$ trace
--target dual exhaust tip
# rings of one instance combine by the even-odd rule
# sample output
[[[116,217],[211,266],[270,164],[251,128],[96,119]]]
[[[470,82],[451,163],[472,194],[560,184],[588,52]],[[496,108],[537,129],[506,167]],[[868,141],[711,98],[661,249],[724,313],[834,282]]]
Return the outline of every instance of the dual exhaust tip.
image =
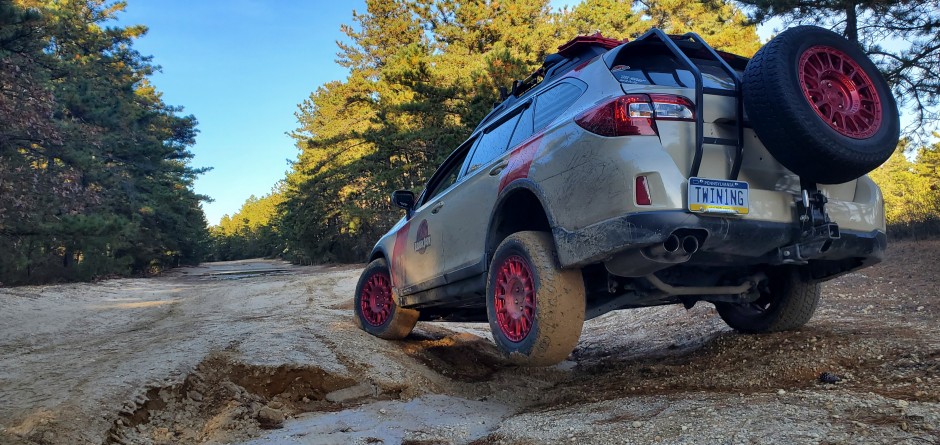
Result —
[[[673,233],[661,244],[647,248],[645,253],[652,258],[661,258],[673,261],[681,261],[687,259],[693,254],[697,252],[700,246],[698,239],[692,235],[688,235],[681,237]]]
[[[692,255],[700,249],[700,241],[696,236],[690,235],[679,236],[674,232],[661,243],[622,253],[609,260],[605,261],[605,266],[611,274],[624,277],[642,277],[671,266],[688,261]]]

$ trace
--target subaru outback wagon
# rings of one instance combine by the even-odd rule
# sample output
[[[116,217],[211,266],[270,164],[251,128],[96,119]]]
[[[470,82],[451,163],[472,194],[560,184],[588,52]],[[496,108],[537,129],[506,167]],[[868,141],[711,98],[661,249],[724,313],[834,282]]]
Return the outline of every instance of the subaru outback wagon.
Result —
[[[565,359],[578,342],[584,320],[615,310],[671,304],[713,303],[723,320],[737,331],[757,333],[798,328],[809,321],[820,299],[820,282],[881,261],[886,244],[883,202],[879,188],[865,174],[884,162],[898,145],[899,125],[897,105],[883,77],[856,45],[827,30],[808,26],[786,29],[749,59],[715,50],[696,34],[667,35],[656,28],[631,42],[581,35],[564,45],[527,79],[516,81],[465,142],[446,159],[417,198],[411,191],[396,191],[391,199],[408,213],[375,245],[355,292],[355,318],[363,330],[387,340],[407,337],[418,320],[489,321],[495,343],[512,362],[522,365],[549,365]]]

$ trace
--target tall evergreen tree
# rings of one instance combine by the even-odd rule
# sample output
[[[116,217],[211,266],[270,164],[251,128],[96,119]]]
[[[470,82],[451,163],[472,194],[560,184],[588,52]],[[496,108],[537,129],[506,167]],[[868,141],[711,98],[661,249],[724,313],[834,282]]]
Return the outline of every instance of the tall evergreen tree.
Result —
[[[937,69],[940,64],[940,4],[935,0],[739,0],[740,4],[747,6],[753,20],[760,23],[779,17],[787,27],[793,24],[810,24],[827,27],[841,33],[848,39],[859,44],[878,66],[891,86],[900,102],[915,119],[904,131],[921,141],[926,140],[940,123],[940,74]]]
[[[101,275],[143,272],[200,259],[208,247],[208,235],[199,197],[192,190],[192,181],[203,171],[189,166],[196,122],[192,116],[179,116],[180,108],[166,105],[147,79],[155,68],[133,48],[133,41],[147,30],[143,26],[105,27],[125,6],[120,2],[107,5],[104,1],[4,0],[0,4],[0,129],[0,249],[0,280],[7,283],[90,278]]]

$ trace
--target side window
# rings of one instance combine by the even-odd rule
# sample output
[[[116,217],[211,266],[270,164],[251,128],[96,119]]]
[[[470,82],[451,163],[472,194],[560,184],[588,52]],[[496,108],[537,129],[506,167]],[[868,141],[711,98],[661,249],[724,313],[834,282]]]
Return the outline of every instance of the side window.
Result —
[[[436,196],[450,187],[457,182],[461,168],[469,153],[470,149],[475,141],[470,141],[457,151],[463,151],[452,157],[446,161],[432,177],[425,194],[424,203],[431,201]]]
[[[529,106],[521,115],[518,123],[513,134],[509,144],[509,148],[514,148],[534,133],[533,122],[534,106]]]
[[[537,97],[535,105],[534,128],[535,131],[540,130],[550,123],[560,115],[581,96],[583,89],[579,86],[572,83],[562,82],[542,93]]]
[[[483,134],[471,158],[468,171],[471,172],[485,165],[506,151],[514,129],[519,118],[520,114],[517,114]]]

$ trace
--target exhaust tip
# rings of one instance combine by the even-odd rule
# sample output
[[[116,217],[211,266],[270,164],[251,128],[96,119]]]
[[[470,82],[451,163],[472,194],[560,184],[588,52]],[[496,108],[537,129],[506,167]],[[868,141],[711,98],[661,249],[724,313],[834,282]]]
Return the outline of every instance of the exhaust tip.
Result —
[[[699,248],[699,241],[695,236],[689,235],[682,238],[681,243],[682,249],[686,255],[690,255],[696,253]]]
[[[668,253],[673,253],[677,251],[680,247],[681,242],[679,238],[675,234],[671,234],[663,243],[663,249]]]

